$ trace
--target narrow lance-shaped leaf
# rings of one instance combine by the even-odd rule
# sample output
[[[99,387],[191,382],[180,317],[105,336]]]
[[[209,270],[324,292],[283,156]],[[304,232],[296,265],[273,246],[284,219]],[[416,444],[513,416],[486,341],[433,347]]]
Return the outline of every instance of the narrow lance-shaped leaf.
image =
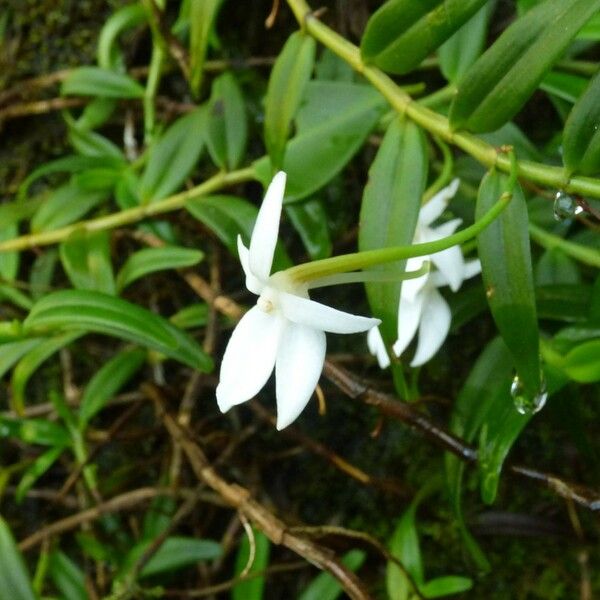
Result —
[[[209,38],[212,29],[222,0],[190,0],[190,44],[189,48],[190,60],[190,85],[192,92],[195,97],[199,95]]]
[[[71,332],[51,338],[45,340],[33,347],[28,353],[23,356],[13,370],[11,382],[11,389],[12,393],[11,402],[13,410],[19,414],[23,414],[25,403],[25,388],[30,379],[40,366],[44,362],[50,357],[61,349],[74,341],[83,334],[80,332]]]
[[[36,600],[29,576],[26,569],[24,561],[18,550],[11,532],[8,525],[4,519],[0,516],[0,588],[7,598],[14,600]]]
[[[361,42],[361,52],[364,60],[392,73],[399,74],[410,72],[475,14],[483,6],[487,0],[409,0],[392,0],[382,5],[370,18]]]
[[[563,143],[563,161],[569,173],[577,172],[587,175],[595,174],[600,172],[600,101],[600,73],[597,73],[590,82],[588,87],[572,109],[565,125]]]
[[[36,304],[25,321],[24,328],[26,332],[43,331],[58,331],[94,332],[114,336],[158,351],[193,368],[209,372],[213,367],[212,360],[192,338],[158,315],[127,301],[97,292],[78,290],[64,290],[47,295]]]
[[[286,213],[301,238],[304,245],[312,260],[316,260],[326,258],[331,255],[332,249],[332,243],[328,226],[328,216],[322,202],[316,198],[312,198],[305,202],[294,203],[286,206]]]
[[[194,266],[200,262],[204,256],[203,252],[193,249],[174,246],[166,246],[159,248],[147,248],[136,252],[129,257],[117,275],[117,289],[122,290],[132,282],[150,273],[165,270],[175,269]]]
[[[232,73],[226,72],[216,79],[213,84],[207,115],[207,135],[206,139],[209,152],[214,162],[220,167],[227,170],[233,170],[239,165],[244,156],[247,140],[247,119],[244,99],[241,91]]]
[[[515,21],[477,61],[461,80],[458,92],[451,107],[450,122],[454,129],[465,128],[475,132],[493,131],[509,120],[523,105],[537,87],[544,75],[565,50],[578,31],[595,12],[600,9],[600,0],[546,0]]]
[[[147,354],[145,350],[139,349],[128,349],[117,354],[97,371],[91,379],[86,387],[82,397],[78,417],[80,429],[84,429],[86,425],[106,404],[115,393],[120,390],[143,365]]]
[[[43,474],[47,472],[60,456],[65,448],[61,446],[53,446],[35,459],[31,465],[27,468],[18,484],[15,495],[15,498],[18,504],[24,499],[30,489]]]
[[[450,422],[450,430],[468,443],[473,442],[487,415],[493,405],[506,400],[513,366],[512,358],[501,338],[496,338],[488,344],[475,363],[454,404]],[[449,496],[464,543],[478,567],[484,571],[489,571],[490,564],[477,542],[471,535],[467,528],[462,511],[462,486],[465,464],[454,455],[446,453],[445,462]]]
[[[330,573],[324,572],[315,577],[303,592],[298,596],[298,600],[335,600],[340,597],[343,591],[339,582]],[[359,569],[363,563],[366,557],[366,553],[362,550],[351,550],[344,555],[341,560],[342,564],[351,571],[355,571]]]
[[[282,169],[288,174],[286,193],[286,203],[308,197],[335,177],[357,152],[379,119],[386,105],[385,101],[381,95],[368,86],[343,82],[330,82],[317,81],[308,83],[304,101],[297,115],[297,134],[287,145]],[[253,164],[256,176],[266,187],[272,179],[273,169],[269,157],[264,157]]]
[[[104,201],[108,196],[107,191],[87,191],[82,189],[74,180],[53,191],[40,207],[31,220],[30,225],[33,233],[53,230],[77,221],[93,208]]]
[[[196,164],[204,146],[205,140],[205,107],[201,106],[175,121],[158,141],[151,147],[149,159],[143,174],[140,185],[140,192],[143,202],[153,202],[162,199],[175,191],[181,186]]]
[[[440,69],[448,81],[456,84],[478,58],[484,49],[488,28],[489,19],[495,7],[496,1],[487,2],[457,31],[437,50],[440,63]]]
[[[540,378],[539,335],[537,320],[529,239],[527,206],[520,185],[516,183],[510,203],[497,219],[478,236],[478,246],[484,284],[492,315],[500,333],[513,358],[518,375],[528,395],[535,397],[540,392],[541,384]],[[484,178],[479,189],[475,218],[479,218],[496,203],[507,186],[507,177],[491,170]]]
[[[110,235],[104,231],[96,232],[76,231],[60,245],[60,258],[66,272],[74,287],[78,289],[96,290],[109,294],[114,294],[116,290],[110,252]]]
[[[245,581],[241,581],[234,586],[231,594],[232,600],[263,600],[266,580],[266,576],[254,576]],[[263,571],[268,567],[270,555],[270,542],[266,535],[258,530],[254,530],[254,559],[247,574],[249,575]],[[247,567],[250,555],[250,544],[248,536],[243,536],[235,561],[235,575],[239,576]]]
[[[390,125],[369,171],[369,179],[363,195],[360,218],[359,247],[361,251],[394,246],[406,246],[412,244],[427,176],[428,161],[426,143],[423,132],[409,120],[397,119]],[[367,293],[373,314],[382,320],[381,331],[386,343],[391,344],[397,339],[398,325],[398,309],[401,286],[400,282],[366,284]],[[395,268],[402,270],[407,261],[399,261],[398,265],[385,265],[385,269]]]
[[[65,80],[60,91],[64,95],[74,95],[95,96],[117,98],[141,98],[144,94],[144,88],[134,80],[127,75],[110,70],[97,67],[80,67],[73,70]]]
[[[314,66],[316,43],[312,37],[301,32],[295,32],[288,39],[276,61],[269,80],[266,97],[265,114],[265,141],[274,171],[278,170],[283,163],[283,159],[286,143],[289,136],[292,121],[300,105],[306,85],[310,78]]]
[[[147,18],[146,11],[141,3],[135,3],[123,7],[113,13],[106,21],[101,29],[98,41],[97,54],[97,60],[100,67],[109,70],[116,70],[122,67],[122,57],[116,44],[118,36],[125,30],[142,24]]]
[[[87,600],[88,596],[85,583],[85,575],[81,568],[65,554],[59,551],[55,551],[50,555],[49,566],[49,573],[56,586],[60,592],[63,600]]]

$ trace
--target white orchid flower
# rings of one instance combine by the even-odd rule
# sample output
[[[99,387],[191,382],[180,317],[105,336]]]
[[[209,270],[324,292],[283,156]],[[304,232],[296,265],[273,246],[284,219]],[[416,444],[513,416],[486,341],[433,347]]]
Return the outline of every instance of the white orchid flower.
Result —
[[[465,280],[478,274],[481,269],[479,260],[465,262],[459,246],[455,246],[429,256],[422,256],[408,259],[406,270],[416,270],[422,267],[425,261],[430,261],[438,270],[428,272],[420,277],[404,281],[401,290],[398,313],[398,338],[393,347],[394,354],[399,357],[405,350],[418,332],[418,341],[416,351],[410,365],[414,367],[424,364],[436,354],[446,338],[451,325],[451,314],[449,306],[436,288],[448,285],[452,291],[456,292]],[[432,242],[453,234],[461,223],[462,219],[454,219],[433,228],[432,223],[441,216],[449,201],[454,197],[459,185],[459,179],[454,179],[448,186],[444,188],[421,208],[414,237],[414,243]],[[371,353],[377,356],[379,364],[383,368],[382,354],[387,352],[381,336],[377,330],[377,337],[374,333],[368,341]]]
[[[279,172],[275,176],[267,191],[256,221],[248,248],[238,239],[238,252],[245,275],[248,290],[259,296],[257,304],[246,313],[235,328],[224,353],[216,394],[219,408],[223,412],[254,397],[263,388],[275,367],[276,379],[277,430],[285,428],[297,418],[308,402],[317,384],[324,363],[326,347],[325,332],[340,333],[354,333],[366,331],[379,324],[380,320],[354,315],[340,311],[309,299],[307,283],[297,283],[283,271],[270,275],[277,239],[286,179],[285,173]]]

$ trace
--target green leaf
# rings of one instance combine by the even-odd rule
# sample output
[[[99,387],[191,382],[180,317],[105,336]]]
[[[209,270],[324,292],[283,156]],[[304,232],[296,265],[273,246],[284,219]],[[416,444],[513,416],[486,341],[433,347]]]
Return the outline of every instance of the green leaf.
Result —
[[[22,292],[11,284],[0,284],[0,299],[2,299],[13,304],[18,307],[28,311],[32,306],[33,302],[31,298]]]
[[[386,71],[397,74],[403,74],[411,71],[473,16],[484,4],[487,0],[421,0],[417,2],[410,0],[390,0],[381,6],[370,18],[361,41],[361,54],[366,63],[372,63]]]
[[[232,588],[231,596],[232,600],[262,600],[263,598],[266,580],[265,576],[257,576],[238,583]],[[255,552],[253,562],[247,574],[252,575],[264,570],[268,567],[270,555],[270,542],[264,533],[258,530],[254,529],[254,536]],[[234,573],[236,577],[240,575],[247,566],[250,553],[250,543],[247,536],[243,536],[242,540],[236,556]]]
[[[316,51],[316,41],[309,35],[299,31],[292,34],[286,42],[273,67],[268,85],[265,102],[265,119],[264,128],[265,142],[274,170],[279,170],[283,162],[286,143],[288,139],[293,119],[300,105],[307,84],[313,71]]]
[[[72,145],[80,154],[91,157],[108,158],[124,162],[124,155],[120,148],[110,140],[98,133],[82,127],[75,123],[68,122],[69,128],[69,140]]]
[[[209,152],[216,165],[226,170],[233,170],[238,166],[244,157],[247,143],[247,119],[244,99],[239,86],[231,73],[226,72],[214,80],[207,112],[207,130],[206,141]]]
[[[97,61],[99,66],[106,70],[119,70],[124,66],[122,57],[116,43],[120,34],[124,31],[140,25],[146,21],[146,11],[141,3],[136,3],[121,8],[113,12],[105,22],[99,34],[97,50]]]
[[[535,280],[536,286],[580,284],[581,280],[579,269],[576,262],[559,249],[547,249],[540,258],[536,266],[535,273]]]
[[[141,179],[140,192],[143,202],[155,202],[178,190],[195,166],[199,158],[205,142],[205,107],[198,107],[173,123],[161,138],[151,147],[149,159]]]
[[[398,118],[389,127],[369,171],[369,180],[364,190],[360,216],[359,247],[361,251],[394,246],[406,246],[412,243],[427,177],[428,157],[425,137],[419,127],[409,121]],[[386,344],[393,344],[398,335],[398,308],[401,286],[399,282],[365,284],[372,314],[382,320],[381,332]],[[407,261],[400,261],[391,265],[385,265],[385,269],[393,268],[403,271]]]
[[[416,511],[419,501],[415,500],[403,514],[397,524],[389,544],[390,553],[399,560],[413,579],[416,584],[420,586],[424,582],[424,577],[420,546],[416,525]],[[400,568],[389,560],[386,567],[386,583],[389,600],[408,600],[413,589],[411,582]]]
[[[51,248],[39,254],[34,261],[31,267],[29,275],[29,281],[31,296],[35,300],[46,294],[51,288],[51,284],[56,268],[58,261],[58,250],[55,248]]]
[[[336,600],[343,593],[340,584],[333,576],[328,573],[323,572],[314,579],[299,596],[297,600]],[[352,550],[343,556],[341,561],[349,570],[354,571],[358,570],[363,563],[366,557],[366,553],[361,550]]]
[[[535,90],[545,74],[563,53],[576,33],[600,7],[600,0],[546,0],[516,20],[477,61],[461,80],[458,91],[450,109],[450,122],[453,129],[465,128],[475,132],[493,131],[512,118]]]
[[[386,102],[380,94],[367,86],[342,82],[313,81],[307,85],[305,99],[297,117],[297,134],[287,145],[283,168],[287,175],[286,201],[291,202],[307,197],[325,185],[342,170],[359,149],[383,112]],[[272,178],[273,168],[268,157],[264,157],[253,164],[256,177],[267,187]]]
[[[524,415],[517,412],[507,384],[503,389],[501,393],[496,396],[495,400],[490,406],[480,431],[478,451],[481,493],[482,500],[487,504],[491,504],[495,501],[501,472],[505,459],[514,443],[531,418],[531,414]]]
[[[170,321],[176,326],[182,329],[186,329],[204,326],[208,322],[209,314],[209,308],[207,304],[203,303],[196,303],[182,309],[170,317]]]
[[[478,235],[478,247],[482,268],[483,279],[491,312],[500,333],[513,357],[516,369],[528,395],[535,396],[540,390],[539,336],[534,291],[529,238],[527,208],[522,190],[517,182],[514,188],[512,198],[508,206],[493,223]],[[497,202],[507,185],[508,178],[493,171],[484,177],[479,190],[475,218],[479,218]]]
[[[455,402],[450,420],[450,430],[469,444],[474,440],[492,406],[508,393],[513,369],[512,358],[501,338],[496,338],[485,347],[476,361]],[[476,564],[483,571],[489,571],[490,564],[476,541],[471,535],[466,526],[462,510],[462,484],[466,464],[454,455],[446,454],[445,461],[446,473],[450,500],[464,543]]]
[[[61,600],[87,600],[89,597],[86,589],[85,580],[85,575],[81,568],[65,554],[60,551],[55,551],[50,554],[49,569],[50,575],[55,585],[61,593]]]
[[[328,226],[328,216],[322,202],[315,197],[306,201],[287,205],[285,209],[286,213],[294,227],[300,236],[305,247],[311,259],[316,260],[329,257],[332,252],[332,243]]]
[[[22,414],[25,404],[25,389],[28,382],[32,375],[36,372],[40,365],[58,351],[75,340],[83,334],[77,331],[68,333],[44,340],[37,344],[22,357],[14,368],[11,381],[12,396],[11,401],[14,409],[18,414]]]
[[[237,256],[237,236],[241,235],[244,243],[248,245],[257,216],[258,210],[254,205],[243,199],[232,196],[219,195],[199,198],[186,203],[186,208],[190,214],[212,230],[225,245],[233,256]],[[276,247],[273,265],[273,272],[290,267],[292,263],[279,241]]]
[[[600,72],[593,77],[584,93],[576,103],[571,112],[565,125],[563,143],[563,160],[569,175],[576,172],[588,175],[592,175],[600,172],[600,107],[598,101],[600,93]]]
[[[19,268],[20,256],[19,252],[4,252],[0,254],[0,276],[2,279],[10,281],[16,278]],[[0,229],[0,242],[12,239],[18,236],[18,228],[16,224],[8,224]]]
[[[544,77],[539,87],[546,92],[574,104],[582,94],[586,87],[588,82],[586,78],[577,75],[555,71],[549,71]]]
[[[22,419],[6,417],[0,415],[0,438],[10,437],[19,439],[28,444],[36,444],[46,446],[57,446],[64,447],[68,445],[70,441],[70,436],[66,429],[61,425],[46,419],[36,419],[34,418]]]
[[[179,536],[168,537],[143,568],[140,574],[140,578],[148,577],[162,573],[171,572],[196,563],[200,561],[213,560],[219,557],[223,553],[220,544],[211,540]],[[126,559],[129,564],[134,564],[142,555],[152,542],[151,540],[139,544],[131,550]]]
[[[189,18],[190,22],[190,43],[189,47],[190,65],[190,85],[192,92],[195,97],[199,96],[205,60],[209,39],[221,4],[221,0],[190,0]]]
[[[46,175],[63,172],[68,173],[76,173],[94,168],[109,168],[118,169],[124,166],[124,159],[111,156],[96,157],[76,155],[70,155],[54,160],[44,164],[31,172],[19,187],[17,198],[22,201],[27,195],[29,188],[34,181]],[[14,207],[24,208],[30,203],[25,204],[18,204]]]
[[[110,253],[110,233],[105,231],[90,232],[82,230],[77,230],[66,239],[60,246],[60,256],[63,267],[75,289],[94,290],[113,295],[116,293],[115,282]]]
[[[128,349],[118,353],[98,370],[90,380],[82,396],[78,416],[79,428],[83,430],[94,416],[103,409],[106,404],[139,370],[145,362],[147,354],[145,350],[139,349]]]
[[[117,100],[110,98],[97,97],[85,106],[80,116],[75,123],[76,127],[81,130],[92,130],[104,124],[112,115],[117,105]]]
[[[471,578],[460,576],[442,576],[431,580],[422,585],[420,589],[421,594],[426,598],[436,598],[461,593],[470,590],[473,586],[473,582]]]
[[[64,450],[64,446],[54,446],[36,458],[33,462],[25,471],[16,489],[15,496],[17,503],[21,503],[23,499],[31,488],[42,475],[47,472],[60,456]]]
[[[545,285],[536,287],[536,300],[538,316],[541,319],[548,319],[564,321],[581,321],[585,319],[585,315],[590,305],[591,292],[589,286],[579,285],[566,285]]]
[[[38,301],[23,324],[26,331],[76,331],[80,336],[82,330],[114,336],[139,345],[153,349],[173,359],[202,371],[210,371],[213,367],[212,360],[193,339],[161,317],[141,307],[121,299],[95,292],[80,290],[65,290],[50,294]]]
[[[0,516],[0,588],[3,594],[11,600],[36,600],[29,576],[27,572],[23,558],[18,550],[9,527],[4,519]]]
[[[175,246],[166,246],[155,248],[146,248],[136,252],[129,256],[117,275],[117,288],[120,292],[131,283],[136,280],[141,278],[150,273],[165,270],[175,269],[194,266],[200,262],[204,257],[204,253],[198,250]]]
[[[31,229],[33,233],[54,230],[77,221],[94,208],[106,200],[109,195],[104,191],[86,191],[80,188],[75,182],[71,181],[55,190],[40,207],[31,220]]]
[[[0,344],[0,377],[4,376],[8,371],[19,359],[45,340],[43,338],[35,338],[31,339],[24,339],[6,343]]]
[[[560,368],[572,379],[580,383],[592,383],[600,380],[600,339],[595,339],[581,344],[569,351],[560,365]]]
[[[445,78],[450,82],[456,84],[473,64],[481,54],[485,46],[489,21],[495,7],[496,2],[493,0],[486,3],[457,31],[437,50],[440,63],[440,69]]]
[[[97,67],[81,67],[73,69],[62,85],[61,92],[62,95],[73,95],[94,96],[114,98],[142,98],[144,94],[144,88],[134,80],[127,75],[110,70]]]

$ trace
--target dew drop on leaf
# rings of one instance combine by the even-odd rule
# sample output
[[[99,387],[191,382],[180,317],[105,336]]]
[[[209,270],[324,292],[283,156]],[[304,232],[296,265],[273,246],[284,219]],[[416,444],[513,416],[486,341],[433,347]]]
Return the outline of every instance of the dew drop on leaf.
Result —
[[[561,221],[572,218],[582,212],[583,210],[572,196],[563,191],[558,191],[555,196],[553,210],[554,217],[557,221]]]
[[[532,415],[540,411],[546,403],[548,394],[545,381],[542,378],[541,387],[538,393],[533,396],[527,392],[520,378],[516,375],[513,380],[511,386],[510,391],[516,411],[523,415]]]

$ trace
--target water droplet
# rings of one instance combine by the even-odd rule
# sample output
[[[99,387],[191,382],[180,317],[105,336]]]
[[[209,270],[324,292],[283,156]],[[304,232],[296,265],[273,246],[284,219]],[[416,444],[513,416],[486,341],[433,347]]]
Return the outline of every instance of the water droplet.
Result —
[[[534,397],[528,393],[519,377],[516,375],[513,380],[511,386],[510,391],[516,411],[523,415],[532,415],[540,411],[546,403],[548,394],[545,381],[542,377],[540,391]]]
[[[561,221],[572,218],[583,211],[582,207],[580,206],[572,196],[563,191],[558,191],[555,196],[553,208],[554,217],[557,221]]]

